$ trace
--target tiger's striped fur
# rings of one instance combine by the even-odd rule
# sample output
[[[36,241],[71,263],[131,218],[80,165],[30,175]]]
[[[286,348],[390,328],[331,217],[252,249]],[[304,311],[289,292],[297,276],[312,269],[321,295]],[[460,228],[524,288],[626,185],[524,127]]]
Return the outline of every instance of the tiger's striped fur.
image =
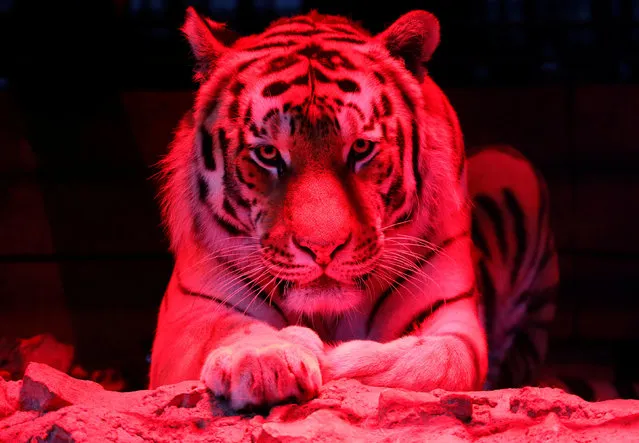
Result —
[[[488,336],[490,370],[485,387],[489,389],[529,385],[537,380],[537,372],[547,353],[548,329],[555,315],[555,298],[559,280],[558,263],[552,232],[549,228],[549,199],[544,181],[540,175],[520,153],[507,146],[493,146],[476,149],[468,153],[469,172],[468,187],[473,202],[472,227],[476,271],[482,299],[481,313]]]
[[[193,111],[183,119],[163,166],[163,209],[176,261],[174,272],[161,306],[151,362],[151,387],[200,376],[215,394],[228,397],[235,408],[269,405],[290,399],[305,400],[316,394],[322,383],[347,376],[374,385],[420,390],[471,390],[500,383],[501,368],[516,365],[515,345],[534,343],[541,359],[545,342],[525,339],[551,315],[542,296],[556,283],[554,250],[548,228],[544,189],[525,161],[495,153],[495,163],[515,168],[516,173],[484,178],[476,163],[490,170],[494,162],[481,153],[467,164],[458,119],[446,97],[427,74],[424,66],[439,43],[439,24],[431,14],[421,11],[409,12],[376,37],[344,18],[314,14],[276,21],[260,35],[234,39],[223,25],[201,17],[189,8],[184,29],[198,62],[196,77],[200,84]],[[476,201],[471,239],[471,204],[466,180]],[[500,226],[493,209],[509,216]],[[479,306],[478,283],[484,293],[485,308]],[[514,181],[518,173],[534,182]]]

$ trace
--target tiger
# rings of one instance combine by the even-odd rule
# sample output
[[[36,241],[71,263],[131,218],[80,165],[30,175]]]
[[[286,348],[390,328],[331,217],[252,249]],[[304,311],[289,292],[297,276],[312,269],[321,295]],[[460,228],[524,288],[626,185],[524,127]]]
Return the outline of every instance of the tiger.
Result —
[[[546,354],[547,328],[554,315],[554,294],[558,281],[557,258],[549,223],[547,190],[542,177],[515,148],[495,146],[466,153],[460,124],[452,105],[426,69],[440,39],[440,24],[433,14],[421,10],[409,11],[375,36],[350,18],[314,12],[275,20],[260,34],[243,36],[188,7],[182,30],[195,58],[194,78],[198,86],[192,109],[183,116],[161,165],[159,198],[175,266],[160,306],[151,356],[149,388],[190,380],[201,380],[212,393],[238,411],[312,399],[332,380],[348,378],[368,385],[417,391],[468,391],[529,384]]]

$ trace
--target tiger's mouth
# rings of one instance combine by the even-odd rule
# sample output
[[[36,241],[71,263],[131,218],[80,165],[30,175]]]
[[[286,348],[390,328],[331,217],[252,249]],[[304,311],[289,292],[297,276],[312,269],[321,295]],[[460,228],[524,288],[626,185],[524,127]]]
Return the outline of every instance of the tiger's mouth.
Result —
[[[364,292],[355,282],[351,283],[345,283],[334,279],[323,273],[321,276],[309,282],[303,283],[289,281],[285,281],[283,285],[282,295],[282,301],[285,306],[292,310],[308,314],[315,314],[319,313],[330,314],[341,313],[354,308],[362,302],[364,296]]]
[[[359,279],[357,281],[347,282],[340,281],[329,276],[323,272],[320,276],[308,282],[304,282],[282,279],[278,279],[281,284],[284,291],[287,291],[292,289],[321,290],[327,290],[339,288],[359,288],[360,284],[358,283]]]
[[[312,281],[302,285],[298,286],[310,289],[314,288],[317,289],[327,289],[337,287],[345,286],[345,284],[334,279],[323,273],[321,276]]]

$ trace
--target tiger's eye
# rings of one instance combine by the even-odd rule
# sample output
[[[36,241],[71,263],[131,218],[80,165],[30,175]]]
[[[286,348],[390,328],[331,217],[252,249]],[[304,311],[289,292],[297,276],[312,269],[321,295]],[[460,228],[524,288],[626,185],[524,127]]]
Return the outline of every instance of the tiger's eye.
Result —
[[[274,146],[270,145],[263,145],[258,148],[258,153],[257,151],[258,156],[267,161],[275,159],[278,155],[278,151],[277,150]]]
[[[372,146],[372,142],[362,139],[358,139],[352,144],[352,149],[355,153],[360,154],[365,153],[369,150],[370,150]]]

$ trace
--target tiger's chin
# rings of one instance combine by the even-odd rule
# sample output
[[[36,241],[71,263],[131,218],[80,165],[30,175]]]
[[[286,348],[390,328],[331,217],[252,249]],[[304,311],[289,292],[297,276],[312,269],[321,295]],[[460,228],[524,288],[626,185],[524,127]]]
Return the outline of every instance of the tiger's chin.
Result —
[[[364,300],[365,292],[354,284],[342,283],[324,275],[308,283],[302,284],[293,283],[286,288],[283,293],[283,304],[286,309],[296,312],[306,314],[338,314],[355,309]]]

